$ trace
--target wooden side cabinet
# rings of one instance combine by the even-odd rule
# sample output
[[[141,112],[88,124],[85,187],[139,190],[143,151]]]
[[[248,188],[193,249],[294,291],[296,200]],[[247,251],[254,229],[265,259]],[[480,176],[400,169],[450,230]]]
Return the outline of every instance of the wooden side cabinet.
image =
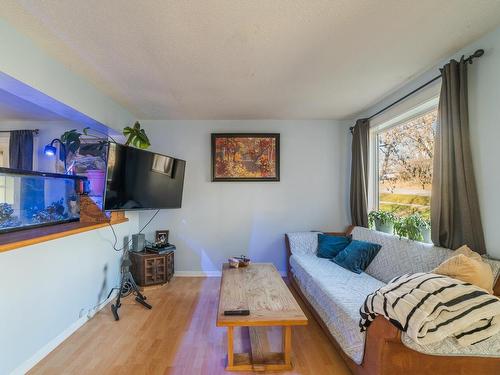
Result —
[[[129,253],[132,264],[130,269],[133,277],[137,284],[142,287],[147,286],[166,283],[170,281],[174,273],[174,252],[171,251],[164,254],[160,254],[144,251],[142,252],[131,252]]]

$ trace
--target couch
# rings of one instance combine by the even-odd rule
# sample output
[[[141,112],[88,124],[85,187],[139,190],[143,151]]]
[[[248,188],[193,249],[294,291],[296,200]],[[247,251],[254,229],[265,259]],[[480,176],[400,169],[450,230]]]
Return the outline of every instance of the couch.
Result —
[[[421,374],[425,373],[440,374],[500,374],[500,334],[482,342],[465,348],[458,345],[453,338],[449,338],[438,344],[423,346],[416,344],[412,340],[381,316],[377,317],[365,333],[359,330],[359,309],[367,295],[389,282],[393,277],[407,273],[430,271],[451,255],[453,250],[438,247],[359,227],[351,227],[348,231],[330,234],[339,235],[352,234],[353,239],[374,242],[383,246],[364,273],[357,274],[343,268],[328,260],[316,256],[318,232],[299,232],[286,234],[285,238],[288,255],[288,276],[292,286],[311,309],[314,316],[340,352],[353,373],[358,374]],[[491,266],[495,277],[495,294],[500,296],[500,261],[483,258]]]

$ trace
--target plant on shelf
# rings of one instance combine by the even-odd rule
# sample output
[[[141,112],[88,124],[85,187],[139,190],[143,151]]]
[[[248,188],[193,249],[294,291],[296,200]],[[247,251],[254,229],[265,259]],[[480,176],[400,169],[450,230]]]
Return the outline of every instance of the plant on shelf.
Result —
[[[370,227],[375,227],[376,230],[379,231],[391,234],[393,233],[394,224],[397,219],[394,213],[381,210],[376,211],[371,211],[368,216],[369,222]]]
[[[80,132],[75,129],[67,131],[61,135],[60,139],[65,145],[67,153],[72,153],[73,155],[79,152],[85,154],[89,154],[95,156],[99,156],[104,152],[108,137],[114,141],[109,135],[93,129],[86,127]],[[97,142],[89,143],[82,143],[82,134],[88,139],[95,139]],[[106,138],[91,133],[91,132],[102,133]]]
[[[124,128],[123,133],[127,138],[125,145],[129,145],[131,144],[135,147],[143,149],[147,149],[151,145],[149,140],[143,128],[142,130],[140,124],[137,120],[132,128],[128,126]]]
[[[414,213],[406,217],[400,219],[395,222],[394,228],[397,235],[407,238],[411,240],[418,241],[430,242],[430,222],[422,217],[419,213]]]

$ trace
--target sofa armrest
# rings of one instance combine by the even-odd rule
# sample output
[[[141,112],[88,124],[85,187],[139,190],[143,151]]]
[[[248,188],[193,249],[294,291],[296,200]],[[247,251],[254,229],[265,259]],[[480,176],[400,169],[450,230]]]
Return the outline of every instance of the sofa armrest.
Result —
[[[387,352],[387,347],[392,344],[401,344],[401,331],[382,316],[377,316],[368,328],[366,332],[365,351],[362,367],[364,371],[361,372],[364,374],[381,374],[385,373],[383,367],[385,363],[384,356]]]
[[[286,256],[287,264],[287,275],[290,279],[291,273],[289,259],[292,254],[290,245],[290,241],[287,233],[286,235],[285,233]],[[328,234],[335,236],[345,236],[350,235],[355,226],[351,225],[347,227],[345,231],[341,232],[322,232]]]

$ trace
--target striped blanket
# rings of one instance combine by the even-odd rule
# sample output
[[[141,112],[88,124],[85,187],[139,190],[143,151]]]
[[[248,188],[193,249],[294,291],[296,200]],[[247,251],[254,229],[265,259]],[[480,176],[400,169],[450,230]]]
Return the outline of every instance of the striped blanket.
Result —
[[[360,323],[361,331],[365,331],[376,316],[382,315],[398,328],[403,331],[418,344],[425,345],[440,341],[450,336],[454,336],[462,346],[471,345],[484,340],[500,332],[500,299],[473,285],[446,276],[430,273],[416,273],[396,277],[387,284],[368,296],[360,309],[361,318]]]

